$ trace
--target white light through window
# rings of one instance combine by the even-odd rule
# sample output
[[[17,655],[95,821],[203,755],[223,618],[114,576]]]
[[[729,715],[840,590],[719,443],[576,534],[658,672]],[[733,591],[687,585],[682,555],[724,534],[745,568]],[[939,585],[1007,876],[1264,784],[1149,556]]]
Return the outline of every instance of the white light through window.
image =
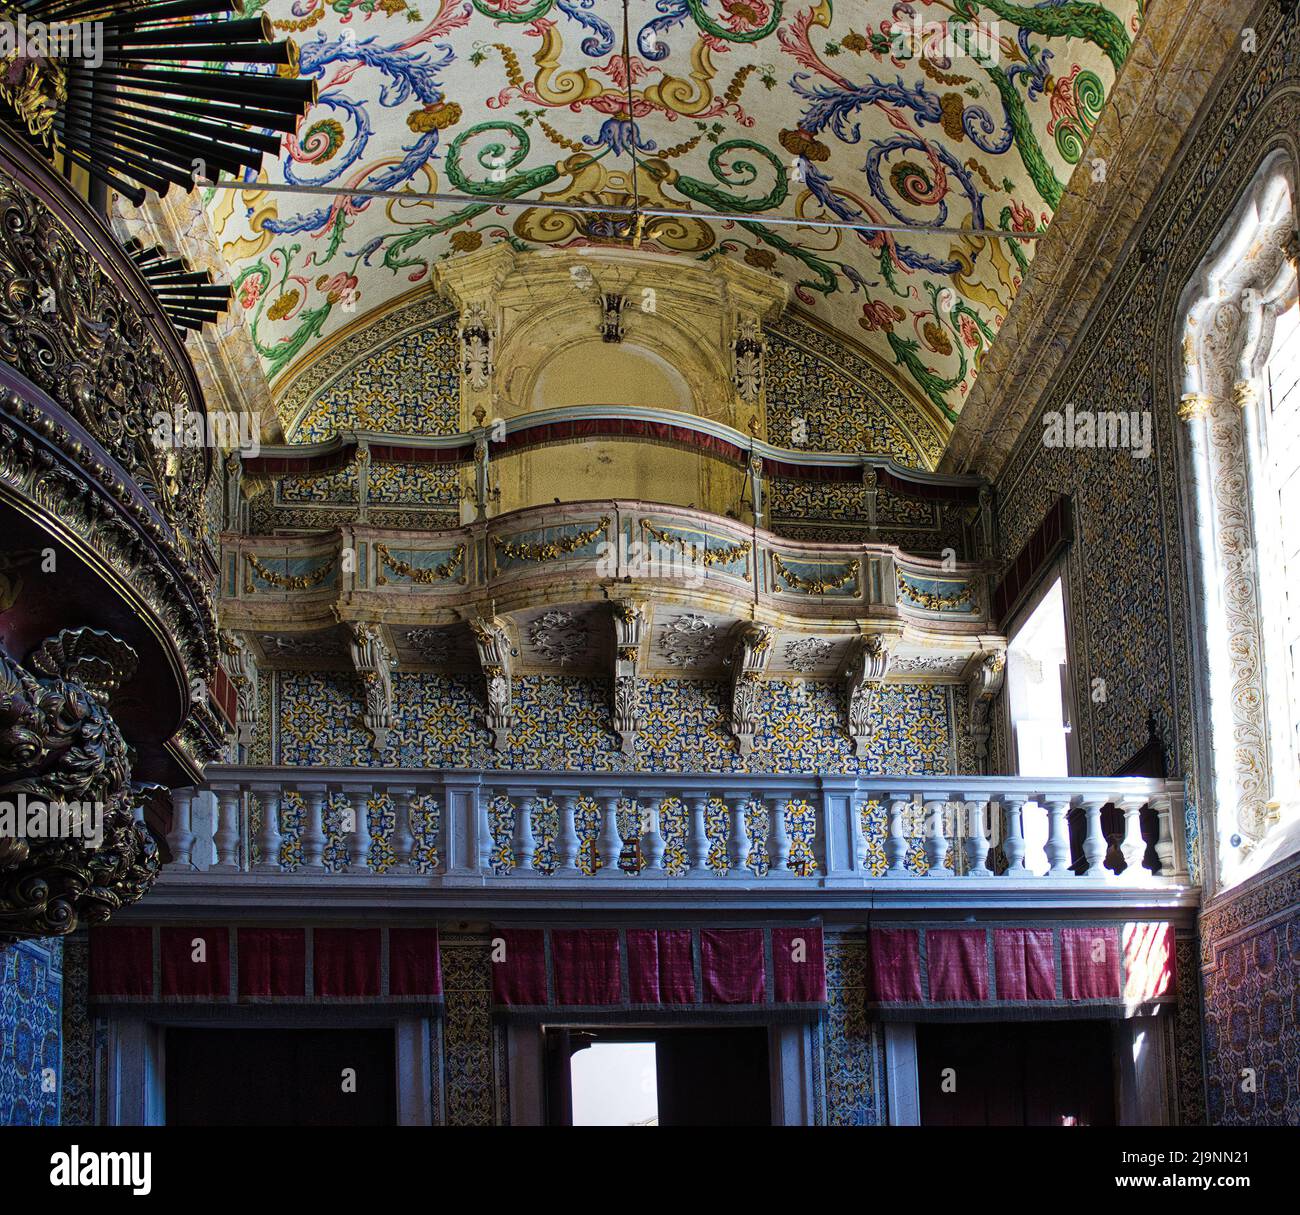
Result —
[[[658,1125],[656,1050],[654,1042],[597,1042],[572,1055],[570,1062],[572,1098],[572,1122],[574,1126],[635,1126]]]
[[[1018,774],[1048,777],[1069,775],[1067,736],[1069,728],[1066,695],[1065,667],[1067,659],[1063,592],[1059,577],[1030,615],[1016,631],[1009,644],[1007,678]]]

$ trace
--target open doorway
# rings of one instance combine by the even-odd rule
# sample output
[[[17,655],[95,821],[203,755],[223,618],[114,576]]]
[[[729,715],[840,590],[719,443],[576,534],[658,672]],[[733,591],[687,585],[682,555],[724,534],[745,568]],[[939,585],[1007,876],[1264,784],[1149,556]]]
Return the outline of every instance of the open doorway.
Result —
[[[760,1026],[705,1028],[545,1026],[543,1030],[547,1061],[546,1104],[549,1125],[767,1126],[772,1124],[772,1093],[769,1072],[768,1029]]]

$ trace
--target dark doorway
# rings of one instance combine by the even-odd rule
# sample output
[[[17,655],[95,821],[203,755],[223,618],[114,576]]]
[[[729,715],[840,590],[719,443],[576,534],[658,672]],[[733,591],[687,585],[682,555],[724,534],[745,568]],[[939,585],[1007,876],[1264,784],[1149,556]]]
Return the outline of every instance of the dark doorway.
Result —
[[[925,1024],[916,1027],[921,1125],[968,1126],[1114,1125],[1115,1107],[1110,1024],[1091,1021]]]
[[[545,1027],[547,1061],[547,1114],[550,1125],[574,1125],[576,1096],[580,1124],[690,1126],[771,1126],[771,1096],[767,1027],[675,1028]],[[610,1085],[645,1084],[648,1079],[652,1090],[647,1101],[636,1102],[638,1109],[654,1111],[653,1122],[645,1117],[623,1119],[616,1113],[609,1122],[592,1121],[591,1110],[627,1108],[609,1089]],[[633,1057],[640,1068],[650,1068],[650,1076],[640,1077],[626,1069],[624,1056]],[[597,1093],[575,1091],[575,1084],[590,1085],[595,1076]],[[610,1065],[589,1066],[603,1051]]]
[[[333,1030],[311,1029],[257,1029],[253,1030],[168,1028],[165,1041],[166,1124],[180,1126],[381,1126],[396,1125],[394,1032],[390,1029]],[[355,1091],[346,1091],[345,1069],[351,1069]]]

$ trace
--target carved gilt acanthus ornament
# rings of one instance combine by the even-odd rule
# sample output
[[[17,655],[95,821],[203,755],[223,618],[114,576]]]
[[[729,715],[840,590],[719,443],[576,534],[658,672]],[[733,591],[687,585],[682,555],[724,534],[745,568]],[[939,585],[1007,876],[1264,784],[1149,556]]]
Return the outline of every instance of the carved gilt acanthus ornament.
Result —
[[[91,629],[65,630],[42,644],[29,658],[30,671],[0,652],[0,805],[11,811],[20,804],[50,806],[49,825],[41,835],[0,837],[0,936],[62,935],[72,931],[82,922],[101,923],[120,907],[137,901],[154,881],[160,865],[156,845],[144,827],[134,822],[128,746],[107,707],[112,693],[134,674],[138,659],[131,648],[111,634]]]

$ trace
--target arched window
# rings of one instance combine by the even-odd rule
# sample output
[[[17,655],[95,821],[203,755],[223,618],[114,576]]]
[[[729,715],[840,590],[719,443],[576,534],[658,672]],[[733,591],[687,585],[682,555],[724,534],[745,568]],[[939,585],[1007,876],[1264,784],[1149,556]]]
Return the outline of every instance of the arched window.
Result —
[[[1185,422],[1193,571],[1199,593],[1201,719],[1209,729],[1208,766],[1213,813],[1219,885],[1227,887],[1300,847],[1300,310],[1297,306],[1297,248],[1294,171],[1280,152],[1265,162],[1187,290],[1183,352],[1184,392],[1179,414]]]

